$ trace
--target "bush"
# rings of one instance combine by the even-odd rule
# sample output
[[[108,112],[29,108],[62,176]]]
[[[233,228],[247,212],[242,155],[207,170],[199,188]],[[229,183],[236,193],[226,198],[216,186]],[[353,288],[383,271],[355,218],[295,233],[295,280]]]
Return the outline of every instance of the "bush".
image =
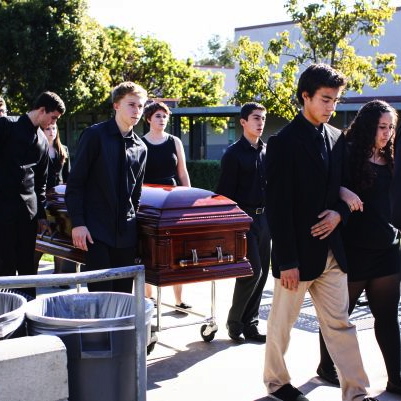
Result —
[[[195,187],[204,189],[209,190],[214,192],[217,186],[218,181],[220,173],[220,161],[216,160],[195,160],[193,161],[187,161],[187,167],[192,186]]]

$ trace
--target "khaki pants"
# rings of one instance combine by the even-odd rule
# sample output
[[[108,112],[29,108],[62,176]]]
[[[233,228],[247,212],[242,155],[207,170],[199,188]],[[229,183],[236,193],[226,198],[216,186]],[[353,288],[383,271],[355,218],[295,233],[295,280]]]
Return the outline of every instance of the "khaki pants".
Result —
[[[337,368],[342,390],[342,401],[361,401],[366,395],[366,387],[370,384],[364,370],[357,340],[355,326],[349,322],[348,307],[347,275],[341,271],[331,251],[329,251],[325,270],[316,280],[300,282],[297,291],[291,291],[282,287],[279,279],[275,279],[273,300],[268,320],[264,375],[264,381],[269,393],[273,393],[291,380],[285,363],[284,356],[288,348],[290,337],[290,332],[298,317],[307,290],[309,292],[314,304],[322,333],[330,354]]]

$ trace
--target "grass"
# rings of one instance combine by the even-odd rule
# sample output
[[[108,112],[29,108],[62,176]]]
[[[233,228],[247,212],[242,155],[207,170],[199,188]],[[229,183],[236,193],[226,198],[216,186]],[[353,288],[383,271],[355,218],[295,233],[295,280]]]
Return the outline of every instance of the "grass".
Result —
[[[42,258],[40,259],[43,261],[49,262],[53,262],[54,260],[54,259],[53,255],[47,254],[43,254]]]

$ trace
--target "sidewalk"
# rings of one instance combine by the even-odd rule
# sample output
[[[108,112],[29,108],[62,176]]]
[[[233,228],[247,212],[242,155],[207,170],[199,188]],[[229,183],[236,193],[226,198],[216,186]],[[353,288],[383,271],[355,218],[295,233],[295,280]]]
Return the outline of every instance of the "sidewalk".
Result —
[[[209,343],[203,341],[200,334],[200,325],[195,325],[163,330],[157,335],[159,340],[153,351],[148,357],[148,384],[147,401],[209,400],[214,401],[265,401],[274,399],[266,396],[266,390],[262,380],[265,344],[248,343],[237,345],[228,338],[225,321],[231,300],[234,279],[216,280],[216,298],[218,330],[213,341]],[[318,378],[315,372],[319,359],[318,325],[311,299],[306,299],[299,319],[292,333],[292,337],[286,360],[292,379],[292,383],[303,391],[311,401],[341,401],[340,389],[329,385]],[[384,392],[387,380],[383,359],[374,337],[372,316],[368,307],[357,307],[352,319],[358,330],[358,336],[365,366],[371,385],[369,392],[383,401],[401,400],[401,396]],[[211,283],[207,282],[185,285],[183,291],[185,301],[193,305],[195,310],[209,313]],[[268,313],[272,298],[273,281],[270,277],[266,286],[260,310],[260,331],[265,332]],[[193,317],[185,317],[171,310],[163,309],[162,325],[194,321]],[[173,290],[166,286],[162,291],[162,300],[169,303],[173,302]]]
[[[157,333],[158,339],[154,349],[147,358],[148,372],[147,401],[268,401],[274,398],[266,396],[266,390],[262,380],[265,344],[248,343],[237,345],[228,338],[225,321],[231,301],[234,279],[216,280],[216,317],[218,329],[212,342],[204,342],[200,334],[200,317],[182,314],[162,305],[162,326],[180,325],[184,326],[161,330]],[[312,302],[307,297],[297,323],[292,332],[292,338],[286,359],[289,370],[292,375],[292,383],[303,391],[311,401],[341,401],[341,389],[329,385],[318,378],[315,372],[319,358],[318,326]],[[357,327],[362,356],[371,385],[368,392],[382,401],[401,401],[401,397],[385,392],[387,379],[383,360],[375,339],[373,329],[373,320],[368,307],[358,307],[351,319]],[[193,305],[193,310],[204,314],[210,317],[211,295],[211,281],[184,285],[183,296],[185,301]],[[272,297],[273,279],[269,277],[260,308],[260,331],[265,332],[268,313]],[[172,287],[163,287],[162,292],[162,302],[172,304],[174,300]],[[39,290],[40,296],[59,291],[76,292],[74,288],[62,290],[44,288]],[[41,263],[41,268],[51,272],[52,264]],[[156,324],[155,315],[152,323]]]

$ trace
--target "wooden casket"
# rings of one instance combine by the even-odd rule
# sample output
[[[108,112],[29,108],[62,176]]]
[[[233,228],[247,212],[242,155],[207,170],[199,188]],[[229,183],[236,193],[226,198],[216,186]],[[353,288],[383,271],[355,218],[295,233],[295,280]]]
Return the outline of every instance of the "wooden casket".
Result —
[[[182,187],[143,185],[140,207],[137,216],[140,235],[139,252],[141,261],[135,261],[146,265],[146,282],[157,286],[161,286],[234,277],[242,277],[252,275],[252,269],[246,257],[247,248],[246,235],[252,219],[231,200],[225,197],[206,190],[190,187]],[[61,185],[48,191],[48,202],[47,213],[53,232],[52,236],[38,234],[36,249],[51,254],[79,262],[84,263],[84,252],[73,247],[71,239],[71,227],[64,201],[65,186]]]
[[[85,263],[85,252],[74,247],[72,243],[71,234],[72,227],[67,211],[64,198],[65,192],[65,185],[60,185],[48,190],[46,194],[47,200],[47,206],[46,210],[47,218],[50,224],[52,231],[51,236],[47,233],[41,233],[37,235],[36,244],[36,250],[41,252],[46,253],[79,263]]]
[[[246,257],[247,248],[246,241],[246,233],[249,229],[252,219],[231,200],[225,197],[200,188],[144,185],[138,215],[140,231],[140,254],[146,269],[146,281],[154,285],[160,286],[233,277],[249,276],[253,274],[251,267]]]

